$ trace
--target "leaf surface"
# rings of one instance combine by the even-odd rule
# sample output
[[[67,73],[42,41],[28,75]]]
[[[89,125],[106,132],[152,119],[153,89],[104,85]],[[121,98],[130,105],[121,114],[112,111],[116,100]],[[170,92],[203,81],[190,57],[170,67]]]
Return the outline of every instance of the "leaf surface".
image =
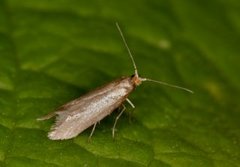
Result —
[[[94,166],[172,167],[201,166],[208,167],[240,167],[240,114],[239,95],[240,89],[239,64],[240,3],[234,0],[226,1],[207,0],[197,1],[184,0],[178,1],[157,0],[143,1],[131,0],[127,2],[113,1],[42,0],[37,1],[1,0],[0,5],[0,157],[0,166],[6,167],[51,166]],[[195,93],[191,94],[152,83],[144,83],[129,97],[136,107],[134,111],[127,105],[128,110],[118,121],[116,139],[111,138],[111,128],[117,115],[117,111],[103,120],[97,127],[91,142],[86,142],[92,128],[87,130],[74,139],[63,141],[52,141],[47,138],[47,134],[54,120],[39,122],[35,119],[53,111],[61,105],[101,85],[121,76],[132,75],[133,71],[131,63],[115,25],[116,20],[120,24],[135,58],[141,76],[165,81],[192,89]]]

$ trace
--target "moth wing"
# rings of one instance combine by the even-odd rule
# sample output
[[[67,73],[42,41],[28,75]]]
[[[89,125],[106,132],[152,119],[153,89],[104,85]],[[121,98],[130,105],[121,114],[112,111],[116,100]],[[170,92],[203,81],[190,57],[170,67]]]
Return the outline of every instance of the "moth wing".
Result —
[[[74,137],[93,124],[95,123],[88,119],[89,118],[88,114],[91,114],[85,108],[86,105],[87,107],[94,97],[95,96],[89,97],[88,95],[87,100],[84,97],[76,101],[76,100],[66,104],[59,108],[60,109],[54,113],[57,115],[55,124],[51,127],[51,131],[48,133],[48,137],[53,140],[60,140],[69,139]]]
[[[81,117],[75,118],[72,116],[71,116],[66,112],[60,112],[59,114],[58,112],[56,119],[56,123],[52,126],[51,130],[48,134],[48,137],[53,140],[61,140],[68,139],[72,138],[76,136],[84,130],[82,126],[84,121]]]
[[[66,112],[64,111],[68,110],[68,112],[74,114],[74,107],[72,106],[78,106],[83,102],[87,103],[85,102],[89,101],[97,96],[98,96],[105,93],[115,86],[121,82],[121,80],[125,79],[126,78],[121,78],[100,87],[80,97],[65,104],[61,106],[55,111],[43,116],[39,118],[36,119],[39,121],[46,120],[51,118],[55,116],[60,114],[60,112]],[[77,111],[80,112],[82,111]]]
[[[95,123],[99,121],[109,114],[121,104],[125,100],[127,96],[134,88],[130,83],[130,78],[122,78],[121,80],[117,80],[112,82],[93,91],[92,91],[85,95],[64,105],[52,114],[46,116],[47,119],[55,115],[57,115],[56,119],[56,123],[52,126],[51,130],[48,134],[48,137],[53,140],[61,140],[73,138],[89,127]],[[107,96],[109,97],[106,104],[106,97]]]
[[[74,112],[73,107],[74,104],[78,102],[76,101],[80,101],[80,99],[75,99],[77,100],[74,100],[60,107],[55,111],[50,113],[36,119],[39,121],[47,120],[57,115],[60,115],[60,113],[64,113],[64,112],[68,111],[69,115],[71,112]]]
[[[94,91],[90,93],[80,97],[65,104],[56,109],[56,111],[49,113],[41,117],[37,118],[38,122],[39,121],[47,120],[57,115],[62,115],[60,114],[61,112],[65,113],[67,110],[68,114],[72,114],[73,115],[75,111],[74,109],[79,108],[84,101],[85,105],[87,102],[88,101],[92,99],[97,95],[99,95],[98,91],[100,90],[96,90]],[[81,111],[77,111],[79,112],[83,111],[82,109]],[[96,94],[95,92],[96,91]]]

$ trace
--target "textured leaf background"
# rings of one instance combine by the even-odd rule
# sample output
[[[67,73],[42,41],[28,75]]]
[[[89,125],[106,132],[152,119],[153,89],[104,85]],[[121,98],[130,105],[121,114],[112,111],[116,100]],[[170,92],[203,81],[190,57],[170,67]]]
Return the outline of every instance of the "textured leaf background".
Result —
[[[240,48],[240,2],[236,0],[203,0],[199,1],[185,0],[176,1],[162,0],[133,0],[127,1],[87,0],[43,0],[39,1],[27,0],[0,0],[0,166],[6,167],[31,166],[37,167],[78,166],[96,166],[105,167],[109,166],[160,167],[229,167],[240,167],[240,106],[239,102],[240,80],[239,74]],[[103,120],[97,127],[91,143],[86,142],[91,129],[87,130],[75,139],[64,141],[51,141],[46,136],[54,119],[37,123],[36,118],[52,111],[59,106],[81,95],[98,86],[124,75],[131,75],[133,71],[131,63],[115,25],[115,21],[119,22],[134,54],[141,75],[188,87],[196,92],[192,95],[180,90],[173,89],[151,83],[144,83],[129,97],[136,106],[130,121],[128,116],[132,109],[128,104],[128,112],[123,115],[117,126],[118,130],[114,141],[111,137],[111,129],[117,112]]]

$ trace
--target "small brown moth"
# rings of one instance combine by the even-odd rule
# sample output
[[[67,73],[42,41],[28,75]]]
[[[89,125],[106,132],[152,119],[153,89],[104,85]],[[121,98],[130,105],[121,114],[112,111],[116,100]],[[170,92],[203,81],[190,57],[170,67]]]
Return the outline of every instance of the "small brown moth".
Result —
[[[123,106],[123,108],[117,117],[114,123],[112,131],[112,135],[114,138],[116,124],[119,118],[125,110],[125,106],[122,104],[126,101],[134,108],[135,108],[132,102],[127,98],[132,91],[139,85],[144,81],[149,81],[161,84],[180,89],[184,90],[188,92],[193,93],[191,90],[185,88],[159,81],[146,78],[139,77],[137,68],[135,62],[121,30],[117,22],[116,24],[117,28],[121,36],[125,46],[131,59],[135,72],[133,76],[127,77],[123,77],[111,82],[88,93],[64,105],[59,108],[54,112],[37,119],[40,120],[44,120],[52,118],[53,116],[57,116],[55,125],[51,126],[51,130],[48,134],[48,137],[52,140],[60,140],[69,139],[75,137],[86,129],[93,125],[93,129],[89,137],[90,139],[95,129],[97,123],[105,117],[121,106]]]

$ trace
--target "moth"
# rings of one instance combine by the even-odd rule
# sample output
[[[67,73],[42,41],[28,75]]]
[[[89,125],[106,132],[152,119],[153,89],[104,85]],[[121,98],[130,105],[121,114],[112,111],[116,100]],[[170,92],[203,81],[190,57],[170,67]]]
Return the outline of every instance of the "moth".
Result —
[[[122,77],[113,81],[90,92],[74,100],[67,103],[59,108],[55,111],[40,118],[37,120],[46,120],[56,116],[56,121],[48,134],[49,139],[54,140],[59,140],[70,139],[75,137],[89,127],[94,126],[89,137],[90,139],[95,129],[97,123],[110,114],[119,107],[123,106],[122,110],[116,118],[112,130],[112,136],[115,137],[115,128],[118,120],[126,108],[123,103],[126,101],[134,108],[136,107],[133,104],[128,98],[129,94],[134,91],[135,88],[145,81],[148,81],[157,83],[184,90],[188,92],[193,93],[191,90],[164,82],[146,78],[139,77],[137,67],[135,63],[134,59],[123,34],[117,22],[116,24],[117,28],[120,34],[124,44],[128,52],[130,58],[132,62],[134,69],[134,75],[127,77]]]

